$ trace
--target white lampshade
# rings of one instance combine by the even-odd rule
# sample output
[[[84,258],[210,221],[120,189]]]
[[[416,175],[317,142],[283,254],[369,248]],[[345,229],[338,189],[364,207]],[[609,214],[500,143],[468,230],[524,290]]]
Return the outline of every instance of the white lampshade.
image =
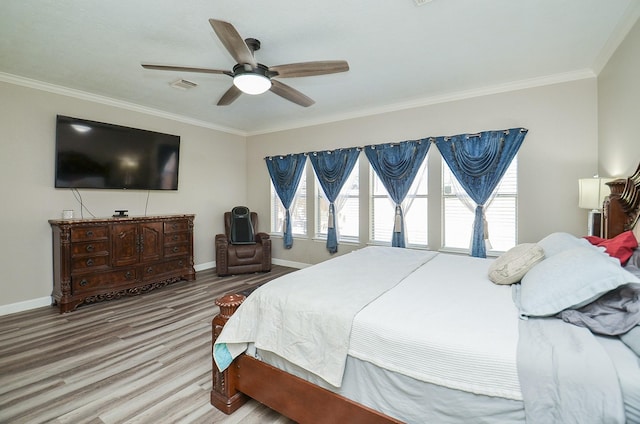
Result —
[[[605,198],[610,192],[609,188],[605,183],[612,181],[612,178],[603,178],[596,177],[592,178],[579,179],[579,207],[584,209],[597,210],[601,210]]]
[[[235,76],[233,80],[233,84],[244,93],[254,95],[261,94],[265,92],[271,88],[271,83],[270,79],[265,76],[259,74],[251,73],[243,73]]]

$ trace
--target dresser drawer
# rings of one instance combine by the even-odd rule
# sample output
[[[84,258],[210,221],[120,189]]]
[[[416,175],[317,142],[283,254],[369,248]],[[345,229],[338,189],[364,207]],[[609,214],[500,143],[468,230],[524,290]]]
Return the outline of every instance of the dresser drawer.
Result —
[[[189,270],[188,269],[189,262],[185,256],[184,258],[177,259],[175,260],[146,266],[143,270],[143,280],[155,279],[160,276],[165,278],[172,276],[179,276]]]
[[[165,234],[169,233],[178,232],[185,232],[187,231],[189,226],[187,220],[175,220],[177,221],[172,221],[164,222],[164,232]]]
[[[108,255],[96,255],[92,256],[89,256],[73,258],[71,262],[72,266],[71,273],[85,272],[91,270],[97,270],[109,268],[110,264]]]
[[[173,233],[165,234],[164,238],[164,242],[165,246],[177,244],[184,244],[188,242],[189,240],[189,233],[183,232],[176,232],[178,233]]]
[[[72,276],[71,281],[73,293],[79,293],[108,290],[124,286],[130,286],[136,279],[135,267],[129,269],[122,269],[117,271],[97,273],[81,276]]]
[[[167,258],[185,255],[189,253],[189,245],[187,244],[181,244],[183,245],[167,246],[164,249],[164,257]]]
[[[92,255],[104,255],[109,253],[109,245],[108,241],[92,241],[94,242],[74,243],[71,244],[71,253],[73,257]]]
[[[72,227],[70,231],[71,235],[71,241],[73,242],[106,239],[108,238],[109,231],[108,226],[102,226]]]

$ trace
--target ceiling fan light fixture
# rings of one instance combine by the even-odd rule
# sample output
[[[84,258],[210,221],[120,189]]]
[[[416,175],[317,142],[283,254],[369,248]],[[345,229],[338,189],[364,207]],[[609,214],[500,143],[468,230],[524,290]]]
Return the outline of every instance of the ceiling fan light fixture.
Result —
[[[265,76],[255,73],[245,73],[234,76],[233,80],[233,84],[244,93],[254,95],[261,94],[267,91],[271,88],[271,82],[269,78]]]
[[[199,67],[166,65],[142,63],[142,68],[178,72],[191,72],[213,74],[223,74],[233,78],[233,85],[220,97],[217,106],[225,106],[231,104],[243,93],[257,95],[269,91],[287,100],[304,107],[314,105],[315,101],[292,87],[281,82],[276,78],[295,78],[330,74],[349,71],[349,64],[343,60],[317,61],[285,64],[269,67],[257,62],[254,53],[260,49],[261,44],[259,40],[252,38],[243,39],[231,23],[215,19],[209,19],[210,24],[219,39],[236,62],[232,71]],[[182,79],[179,84],[171,84],[177,88],[186,88],[196,84]],[[420,0],[427,2],[432,0]]]

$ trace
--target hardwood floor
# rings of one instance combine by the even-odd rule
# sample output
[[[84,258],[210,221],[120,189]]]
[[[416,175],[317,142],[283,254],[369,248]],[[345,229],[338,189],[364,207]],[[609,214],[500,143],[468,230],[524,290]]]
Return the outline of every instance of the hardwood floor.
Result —
[[[271,273],[218,277],[213,269],[199,272],[194,282],[180,282],[148,294],[84,306],[71,313],[59,314],[57,307],[46,307],[0,317],[0,423],[108,423],[294,423],[253,400],[228,417],[211,406],[209,400],[211,385],[211,320],[218,310],[214,300],[227,292],[237,292],[295,270],[275,265]]]

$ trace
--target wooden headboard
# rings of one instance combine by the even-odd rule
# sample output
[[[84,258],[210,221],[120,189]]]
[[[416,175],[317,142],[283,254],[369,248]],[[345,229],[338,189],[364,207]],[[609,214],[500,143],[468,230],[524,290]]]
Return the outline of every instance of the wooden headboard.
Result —
[[[611,194],[604,200],[603,211],[604,231],[603,233],[605,238],[612,238],[625,231],[631,230],[635,230],[636,238],[640,237],[640,225],[637,225],[640,214],[640,163],[634,174],[627,178],[619,179],[606,183],[610,188]]]

